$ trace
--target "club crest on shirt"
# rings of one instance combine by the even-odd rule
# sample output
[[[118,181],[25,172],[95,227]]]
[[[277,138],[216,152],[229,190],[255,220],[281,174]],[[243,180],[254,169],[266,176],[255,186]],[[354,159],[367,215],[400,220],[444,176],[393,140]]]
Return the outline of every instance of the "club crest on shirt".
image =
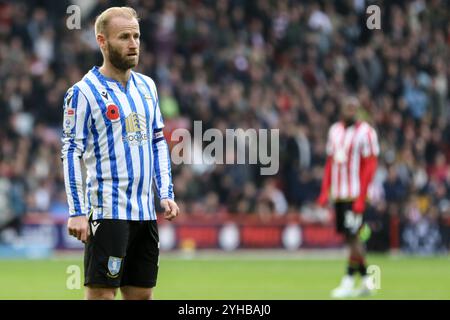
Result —
[[[122,262],[122,258],[110,256],[108,260],[108,271],[109,271],[107,275],[112,278],[116,278],[119,274],[121,267]]]

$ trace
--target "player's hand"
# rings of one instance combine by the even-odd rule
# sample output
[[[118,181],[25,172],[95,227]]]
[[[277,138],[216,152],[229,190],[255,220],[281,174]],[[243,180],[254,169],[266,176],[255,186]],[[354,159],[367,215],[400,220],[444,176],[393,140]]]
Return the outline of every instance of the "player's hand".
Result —
[[[87,217],[83,215],[84,216],[80,216],[70,217],[68,220],[67,229],[68,227],[68,233],[84,243],[86,242],[90,234],[89,226]]]
[[[321,193],[317,199],[316,202],[317,205],[321,207],[325,207],[325,205],[326,205],[328,201],[328,197],[327,194]]]
[[[173,200],[169,199],[162,199],[160,203],[162,208],[164,209],[164,218],[170,221],[179,215],[179,208],[177,204]]]
[[[354,202],[352,206],[352,210],[356,213],[358,214],[362,214],[365,210],[366,203],[364,198],[357,198]]]

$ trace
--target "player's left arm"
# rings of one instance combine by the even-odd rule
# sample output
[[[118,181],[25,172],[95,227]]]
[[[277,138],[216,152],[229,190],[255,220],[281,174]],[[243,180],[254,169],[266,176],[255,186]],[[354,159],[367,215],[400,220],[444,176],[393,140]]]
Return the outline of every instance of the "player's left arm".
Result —
[[[369,186],[372,181],[377,169],[378,161],[379,149],[378,140],[376,132],[372,127],[368,131],[367,136],[365,137],[361,151],[360,176],[360,193],[358,197],[354,202],[352,210],[356,213],[363,213],[365,209],[366,205],[366,200]]]
[[[154,106],[154,118],[152,126],[153,134],[152,145],[154,164],[154,180],[158,197],[159,197],[161,206],[164,210],[164,217],[168,220],[174,219],[179,213],[179,209],[174,199],[173,185],[171,171],[171,165],[168,145],[163,133],[164,124],[162,115],[160,110],[158,96],[157,97],[156,87],[154,87],[154,96],[156,99]]]

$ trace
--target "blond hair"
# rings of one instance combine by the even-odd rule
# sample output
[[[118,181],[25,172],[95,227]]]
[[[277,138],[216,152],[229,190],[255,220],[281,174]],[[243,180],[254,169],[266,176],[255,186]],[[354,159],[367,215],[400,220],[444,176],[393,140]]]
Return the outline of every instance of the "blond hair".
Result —
[[[107,25],[113,17],[119,16],[127,18],[139,20],[136,12],[133,8],[129,7],[111,7],[104,11],[96,18],[95,23],[95,35],[102,34],[106,34]]]

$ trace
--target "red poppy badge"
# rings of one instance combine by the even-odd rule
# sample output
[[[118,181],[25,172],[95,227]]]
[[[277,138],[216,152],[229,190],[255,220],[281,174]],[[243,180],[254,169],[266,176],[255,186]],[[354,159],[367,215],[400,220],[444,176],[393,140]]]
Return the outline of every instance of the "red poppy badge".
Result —
[[[107,106],[107,108],[106,115],[109,120],[113,122],[118,121],[120,117],[119,110],[117,106],[113,104],[111,104]]]

